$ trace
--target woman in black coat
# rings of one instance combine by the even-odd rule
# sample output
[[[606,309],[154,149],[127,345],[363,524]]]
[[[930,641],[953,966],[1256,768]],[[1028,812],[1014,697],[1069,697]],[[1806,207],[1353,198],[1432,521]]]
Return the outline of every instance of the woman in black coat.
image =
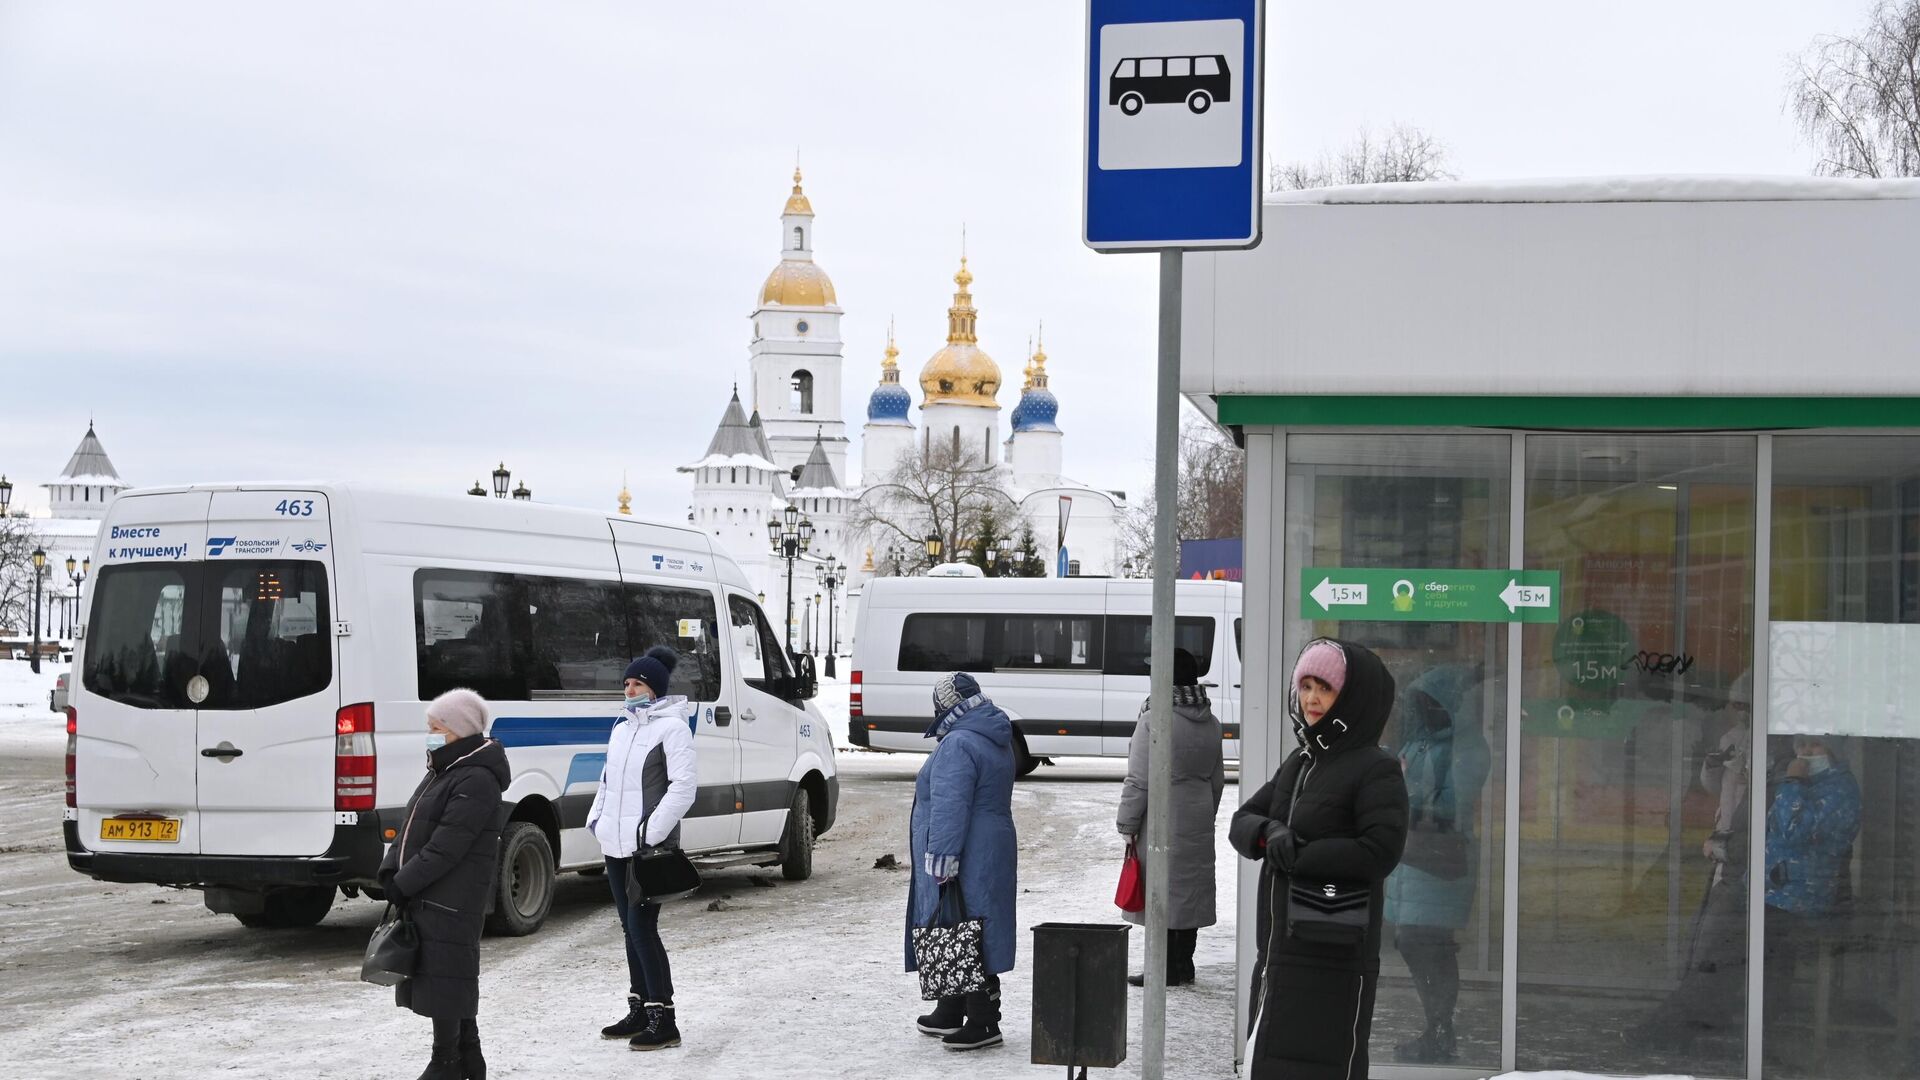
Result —
[[[497,873],[501,796],[512,778],[503,747],[485,735],[488,719],[486,701],[470,690],[450,690],[427,707],[428,773],[410,799],[398,838],[389,846],[379,877],[387,899],[405,910],[419,932],[420,950],[414,974],[396,986],[396,1004],[433,1019],[434,1038],[431,1062],[419,1080],[485,1080],[486,1070],[477,1032],[479,938]]]
[[[1398,758],[1378,745],[1394,701],[1394,680],[1374,652],[1348,642],[1318,638],[1303,650],[1293,676],[1290,711],[1298,746],[1273,777],[1237,810],[1230,825],[1230,842],[1243,857],[1262,861],[1256,940],[1259,952],[1251,989],[1250,1076],[1291,1080],[1364,1080],[1368,1075],[1368,1046],[1378,977],[1384,883],[1399,861],[1408,828],[1409,798]],[[1365,938],[1349,945],[1310,940],[1314,927],[1290,924],[1287,890],[1296,882],[1314,891],[1362,889],[1368,893]]]

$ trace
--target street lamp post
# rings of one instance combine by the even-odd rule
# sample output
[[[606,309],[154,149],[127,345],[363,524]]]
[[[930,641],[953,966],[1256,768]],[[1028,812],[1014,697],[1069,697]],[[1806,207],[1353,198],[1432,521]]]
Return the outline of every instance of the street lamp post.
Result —
[[[924,541],[928,559],[928,565],[929,569],[938,564],[939,558],[943,549],[943,543],[937,532],[930,532]]]
[[[819,646],[819,624],[822,607],[822,595],[817,590],[812,597],[812,615],[809,630],[809,654],[818,656]]]
[[[530,501],[532,496],[532,492],[525,484],[523,479],[512,491],[512,498],[517,501]]]
[[[4,474],[0,474],[0,518],[8,514],[14,485],[8,480]]]
[[[801,623],[802,651],[813,655],[813,636],[812,631],[813,609],[813,597],[802,595],[802,619]]]
[[[820,569],[820,584],[826,589],[828,623],[825,673],[830,679],[836,675],[836,655],[838,650],[835,590],[841,583],[845,568],[835,557],[830,555]]]
[[[774,555],[786,562],[787,592],[785,618],[785,646],[790,652],[794,649],[793,626],[794,621],[793,584],[794,565],[809,549],[813,533],[813,526],[810,520],[801,517],[797,506],[789,503],[779,516],[768,520],[768,532]]]
[[[40,655],[42,586],[47,560],[46,552],[42,549],[36,548],[32,553],[31,557],[34,574],[34,602],[32,616],[32,652],[30,658],[30,670],[36,675],[40,673]]]
[[[90,557],[83,559],[76,568],[76,560],[70,555],[65,562],[65,569],[74,586],[72,615],[70,620],[69,637],[76,638],[81,619],[81,598],[83,594],[83,585],[90,571]]]
[[[502,461],[491,475],[493,487],[493,493],[496,498],[504,499],[508,497],[511,474]]]
[[[1012,555],[1012,542],[1010,538],[1003,536],[998,541],[995,546],[997,550],[1001,576],[1006,576],[1013,570]]]
[[[467,494],[472,496],[485,498],[487,493],[485,489],[477,479],[472,488],[468,489]]]

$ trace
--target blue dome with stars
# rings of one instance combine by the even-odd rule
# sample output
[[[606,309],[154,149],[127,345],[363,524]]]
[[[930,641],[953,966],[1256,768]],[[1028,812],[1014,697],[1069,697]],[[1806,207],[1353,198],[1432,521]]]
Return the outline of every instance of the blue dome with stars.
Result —
[[[870,397],[867,409],[867,419],[872,423],[910,425],[911,398],[909,392],[898,383],[882,383],[875,389]]]
[[[1056,423],[1059,406],[1057,398],[1049,389],[1037,386],[1025,389],[1011,416],[1012,431],[1017,432],[1057,432],[1061,430]]]

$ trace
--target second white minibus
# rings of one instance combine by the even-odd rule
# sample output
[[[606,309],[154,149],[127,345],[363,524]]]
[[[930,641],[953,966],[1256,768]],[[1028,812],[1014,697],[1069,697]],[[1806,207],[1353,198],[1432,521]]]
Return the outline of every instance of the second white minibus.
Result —
[[[1022,776],[1051,755],[1126,756],[1148,688],[1151,582],[1142,580],[900,577],[874,579],[860,595],[851,673],[849,739],[853,745],[881,751],[929,752],[934,743],[923,734],[931,721],[931,689],[941,674],[963,670],[977,675],[984,691],[1014,719],[1016,767]],[[1176,587],[1176,647],[1192,653],[1224,731],[1226,758],[1238,761],[1242,625],[1240,583],[1181,580]]]

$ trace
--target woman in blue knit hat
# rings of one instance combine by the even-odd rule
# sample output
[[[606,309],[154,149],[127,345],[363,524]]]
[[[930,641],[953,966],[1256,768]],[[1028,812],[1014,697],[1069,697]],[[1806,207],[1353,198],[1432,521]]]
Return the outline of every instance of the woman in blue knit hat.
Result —
[[[999,975],[1014,968],[1016,943],[1017,843],[1011,806],[1014,775],[1011,720],[987,698],[971,674],[955,673],[942,677],[934,689],[933,720],[924,735],[939,742],[918,773],[910,822],[911,877],[905,935],[906,970],[917,970],[911,931],[939,919],[943,896],[958,902],[964,918],[982,920],[986,986],[979,991],[940,999],[932,1013],[917,1018],[918,1031],[941,1038],[948,1050],[971,1050],[1001,1045]]]
[[[669,961],[658,931],[659,904],[629,902],[626,889],[628,863],[641,851],[639,832],[644,822],[646,848],[679,847],[679,822],[693,804],[697,790],[697,762],[687,697],[667,694],[678,655],[666,646],[655,646],[627,667],[624,680],[625,705],[612,731],[600,783],[586,825],[604,851],[607,878],[623,930],[630,977],[628,1016],[600,1032],[606,1039],[627,1039],[632,1050],[653,1050],[680,1045]]]

